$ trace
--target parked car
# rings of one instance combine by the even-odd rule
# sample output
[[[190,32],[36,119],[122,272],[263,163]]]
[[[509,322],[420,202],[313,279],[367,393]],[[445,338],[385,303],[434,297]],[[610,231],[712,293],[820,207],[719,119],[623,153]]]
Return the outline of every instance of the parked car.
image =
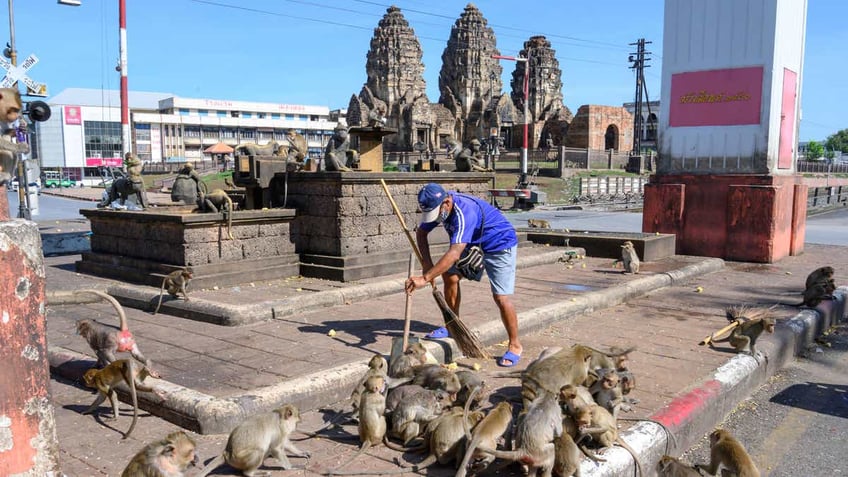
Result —
[[[44,175],[44,186],[50,188],[64,187],[62,188],[76,187],[76,182],[67,177],[60,177],[58,172],[51,171],[47,171]]]

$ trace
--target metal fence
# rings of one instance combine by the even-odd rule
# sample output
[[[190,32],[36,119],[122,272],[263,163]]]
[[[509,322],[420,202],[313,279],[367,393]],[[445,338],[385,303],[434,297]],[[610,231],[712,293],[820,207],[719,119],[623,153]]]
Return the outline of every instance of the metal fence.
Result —
[[[830,163],[826,161],[803,161],[799,160],[797,163],[797,171],[803,173],[805,172],[810,173],[848,173],[848,163]]]
[[[822,186],[808,189],[807,209],[811,209],[841,205],[848,205],[848,186]]]

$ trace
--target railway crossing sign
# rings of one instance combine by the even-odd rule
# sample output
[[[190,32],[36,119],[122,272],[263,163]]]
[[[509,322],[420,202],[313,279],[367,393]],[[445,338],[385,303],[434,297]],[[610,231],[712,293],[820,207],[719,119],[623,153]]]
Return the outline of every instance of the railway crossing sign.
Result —
[[[30,94],[37,96],[46,95],[46,86],[33,80],[26,75],[26,72],[39,62],[38,58],[34,54],[30,54],[19,66],[12,65],[6,58],[0,57],[0,66],[7,72],[0,83],[0,87],[8,88],[13,86],[16,82],[20,81],[26,85]]]

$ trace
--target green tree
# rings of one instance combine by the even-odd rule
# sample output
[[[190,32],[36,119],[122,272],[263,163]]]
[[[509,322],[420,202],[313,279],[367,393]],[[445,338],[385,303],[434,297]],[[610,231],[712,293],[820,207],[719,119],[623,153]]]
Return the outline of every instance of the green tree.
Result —
[[[848,153],[848,129],[843,129],[832,135],[828,137],[825,143],[827,149],[835,151],[841,151],[844,153]]]
[[[824,154],[824,146],[816,141],[811,141],[808,143],[807,150],[806,159],[813,161],[819,160]]]

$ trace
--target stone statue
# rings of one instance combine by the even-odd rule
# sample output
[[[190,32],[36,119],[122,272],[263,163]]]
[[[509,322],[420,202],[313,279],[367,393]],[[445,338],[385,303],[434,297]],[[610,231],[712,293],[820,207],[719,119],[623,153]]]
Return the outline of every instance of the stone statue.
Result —
[[[108,207],[120,198],[119,206],[126,206],[126,202],[131,194],[135,194],[138,208],[144,209],[148,206],[142,177],[143,163],[136,157],[128,152],[125,156],[124,162],[127,168],[127,177],[122,177],[115,180],[112,184],[108,191],[104,192],[102,201],[98,204],[98,208]]]
[[[385,126],[387,122],[384,111],[382,105],[374,108],[369,112],[368,117],[369,121],[368,122],[369,127],[376,128],[381,128]]]
[[[358,165],[359,156],[357,151],[350,148],[350,140],[348,130],[346,126],[340,124],[334,129],[334,134],[326,146],[324,160],[324,167],[326,171],[352,171],[351,167]]]
[[[194,169],[192,163],[186,163],[178,172],[177,176],[172,186],[171,193],[171,200],[174,202],[182,202],[188,205],[192,205],[196,203],[199,196],[202,191],[201,187],[202,181],[200,176]]]
[[[460,142],[452,138],[448,140],[448,154],[454,158],[456,167],[455,172],[491,172],[492,169],[484,167],[483,156],[481,149],[481,142],[476,138],[471,139],[467,147],[463,148]]]

